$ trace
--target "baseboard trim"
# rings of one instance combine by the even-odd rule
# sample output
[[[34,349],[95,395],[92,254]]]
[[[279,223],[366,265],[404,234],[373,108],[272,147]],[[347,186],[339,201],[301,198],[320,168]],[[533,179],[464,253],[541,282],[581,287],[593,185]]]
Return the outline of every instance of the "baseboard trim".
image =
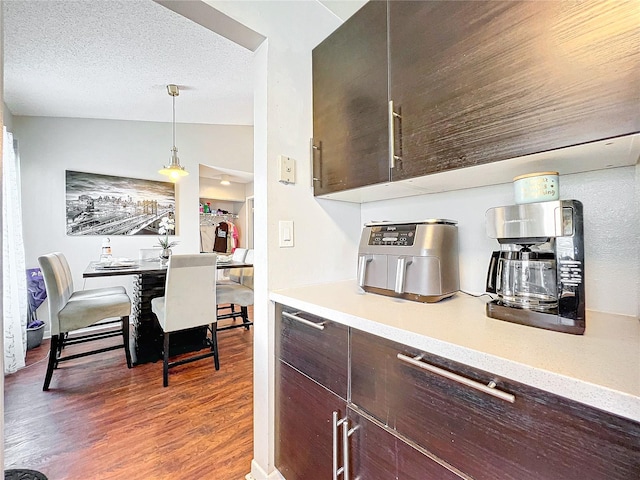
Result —
[[[244,480],[286,480],[280,473],[276,468],[269,474],[266,473],[258,463],[254,460],[252,460],[251,465],[251,473],[247,474]]]

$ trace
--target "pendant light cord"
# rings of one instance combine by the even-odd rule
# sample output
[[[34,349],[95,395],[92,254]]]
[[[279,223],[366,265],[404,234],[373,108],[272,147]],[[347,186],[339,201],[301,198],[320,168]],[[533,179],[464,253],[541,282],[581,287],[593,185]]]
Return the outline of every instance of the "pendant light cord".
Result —
[[[176,142],[175,137],[176,137],[175,130],[175,95],[172,95],[173,105],[173,148],[175,149]]]

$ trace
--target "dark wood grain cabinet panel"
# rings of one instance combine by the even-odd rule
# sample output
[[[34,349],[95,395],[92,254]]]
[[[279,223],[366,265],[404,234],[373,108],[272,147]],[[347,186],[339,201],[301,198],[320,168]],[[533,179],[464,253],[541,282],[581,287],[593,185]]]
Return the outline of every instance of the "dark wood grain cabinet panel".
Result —
[[[467,167],[474,166],[640,132],[640,36],[637,1],[586,0],[582,1],[373,1],[367,3],[313,51],[313,109],[315,152],[313,158],[315,196],[383,182],[402,180]],[[389,100],[401,118],[393,121],[394,154],[400,158],[391,169],[389,158]]]
[[[283,361],[276,360],[275,435],[275,465],[287,480],[327,480],[332,478],[333,460],[333,411],[338,412],[339,418],[343,418],[346,413],[346,401],[299,372]]]
[[[278,306],[276,313],[276,356],[343,398],[347,400],[348,378],[348,327],[299,311]]]
[[[392,434],[352,408],[348,408],[348,416],[353,433],[350,438],[350,453],[352,469],[352,478],[384,480],[460,480],[460,476],[408,443]]]
[[[640,131],[640,36],[637,1],[549,2],[525,1],[458,1],[452,2],[390,1],[389,9],[390,97],[402,113],[402,168],[393,170],[393,181],[441,171],[487,163]]]
[[[387,102],[388,93],[387,64],[387,4],[383,1],[371,1],[365,5],[330,36],[313,50],[313,131],[315,148],[313,155],[314,194],[319,195],[389,181]]]
[[[474,479],[544,480],[625,479],[637,478],[640,471],[640,424],[519,383],[501,379],[493,375],[368,334],[353,330],[351,337],[351,401],[385,424]],[[398,360],[397,353],[409,356],[422,355],[421,360],[486,385],[495,380],[496,388],[516,396],[512,404]]]

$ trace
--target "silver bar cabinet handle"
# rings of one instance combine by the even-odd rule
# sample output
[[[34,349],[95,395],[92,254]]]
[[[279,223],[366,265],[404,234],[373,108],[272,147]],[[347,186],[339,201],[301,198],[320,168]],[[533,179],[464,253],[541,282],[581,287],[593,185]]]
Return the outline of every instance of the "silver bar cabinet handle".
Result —
[[[333,480],[337,480],[338,476],[343,474],[343,480],[348,480],[348,473],[346,473],[348,469],[348,459],[346,464],[344,462],[342,467],[338,467],[338,428],[342,426],[343,430],[342,441],[343,439],[343,463],[345,460],[345,448],[348,447],[348,438],[349,434],[348,427],[348,421],[346,417],[339,420],[337,411],[332,411],[332,428],[333,432],[332,437],[332,453],[333,467],[332,471],[333,473]]]
[[[358,286],[363,289],[365,282],[366,270],[368,265],[373,259],[372,257],[365,255],[360,255],[358,259],[358,269],[357,274]]]
[[[321,145],[315,145],[314,138],[310,138],[310,142],[311,174],[312,187],[314,186],[314,182],[320,182],[320,187],[322,187],[322,168],[321,161],[322,163]],[[315,175],[315,162],[316,152],[319,152],[320,157],[319,158],[320,173],[318,178]]]
[[[392,99],[388,103],[388,125],[389,147],[389,165],[390,169],[395,168],[395,161],[402,158],[395,154],[395,118],[401,119],[401,115],[395,112],[394,107],[394,103]]]
[[[389,148],[389,167],[394,169],[395,165],[395,139],[393,107],[393,100],[390,100],[388,104],[388,126]]]
[[[406,270],[407,266],[411,264],[413,260],[409,260],[404,256],[399,256],[397,262],[396,275],[395,290],[394,288],[395,293],[400,294],[404,293],[405,286]]]
[[[357,425],[349,430],[349,420],[347,416],[342,420],[343,432],[343,465],[342,469],[343,473],[343,480],[349,480],[350,478],[349,446],[349,437],[359,428]]]
[[[332,414],[332,427],[333,431],[332,436],[332,461],[333,459],[332,470],[333,480],[337,480],[338,474],[338,442],[337,438],[338,432],[338,412],[335,410]]]
[[[315,323],[299,317],[293,314],[291,314],[287,312],[282,312],[282,315],[285,317],[318,330],[324,330],[325,327],[324,322],[320,323]]]
[[[515,396],[506,392],[499,390],[495,388],[496,384],[492,381],[487,385],[467,378],[422,361],[422,356],[410,357],[398,352],[397,358],[404,362],[448,379],[485,393],[510,403],[515,403]]]

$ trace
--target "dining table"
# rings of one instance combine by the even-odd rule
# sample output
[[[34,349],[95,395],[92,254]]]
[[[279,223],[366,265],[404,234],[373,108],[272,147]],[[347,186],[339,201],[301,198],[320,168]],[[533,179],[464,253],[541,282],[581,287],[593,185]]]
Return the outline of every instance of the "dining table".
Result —
[[[158,361],[162,359],[162,331],[151,308],[151,302],[153,298],[164,296],[167,266],[168,261],[157,258],[143,260],[115,259],[109,262],[91,261],[83,272],[83,278],[87,279],[91,278],[121,276],[130,275],[135,277],[133,281],[132,308],[130,318],[134,327],[133,333],[130,337],[130,349],[134,365]],[[199,327],[171,334],[170,356],[199,350],[203,347],[207,332],[206,327]],[[253,268],[252,264],[233,260],[217,262],[217,270],[244,268]]]

